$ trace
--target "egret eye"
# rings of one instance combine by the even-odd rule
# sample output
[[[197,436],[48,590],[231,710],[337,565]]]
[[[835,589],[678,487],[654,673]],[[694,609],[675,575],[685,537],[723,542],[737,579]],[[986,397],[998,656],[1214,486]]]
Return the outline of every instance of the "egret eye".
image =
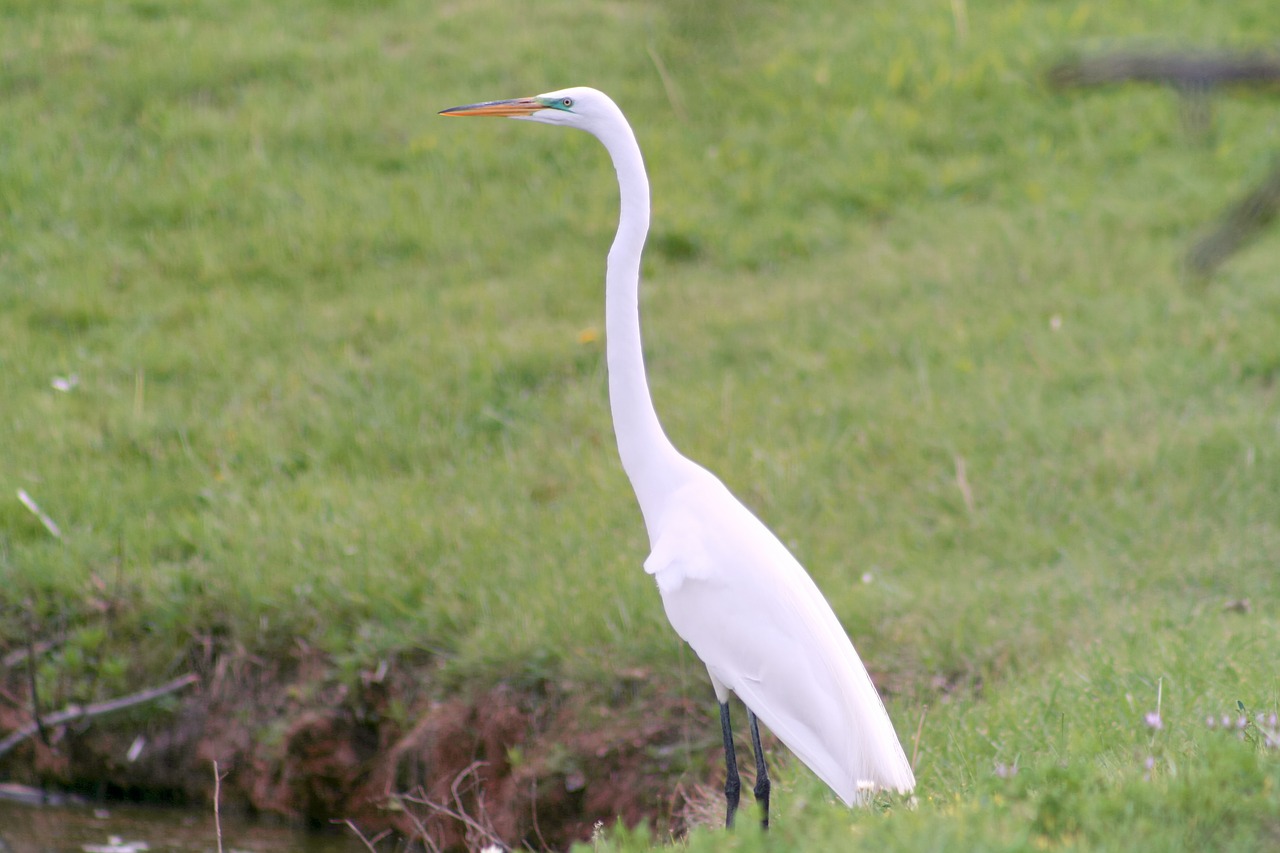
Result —
[[[567,109],[572,107],[574,103],[573,99],[569,97],[564,97],[561,102],[562,106]]]

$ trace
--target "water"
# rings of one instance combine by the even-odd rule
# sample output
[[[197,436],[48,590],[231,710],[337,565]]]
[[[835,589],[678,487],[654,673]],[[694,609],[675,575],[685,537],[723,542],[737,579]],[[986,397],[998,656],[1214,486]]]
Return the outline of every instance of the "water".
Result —
[[[181,853],[216,853],[218,846],[213,810],[201,811],[121,805],[34,805],[0,800],[0,853]],[[246,821],[226,815],[221,816],[223,853],[270,851],[296,851],[300,853],[357,853],[368,850],[350,830],[332,833],[309,833],[292,827]]]

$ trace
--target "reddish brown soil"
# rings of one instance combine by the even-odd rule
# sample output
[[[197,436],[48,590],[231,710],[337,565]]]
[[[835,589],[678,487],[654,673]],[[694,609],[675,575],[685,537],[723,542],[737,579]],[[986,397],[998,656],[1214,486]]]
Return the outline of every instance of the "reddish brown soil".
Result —
[[[715,723],[691,700],[653,694],[642,671],[620,680],[608,698],[570,683],[546,681],[519,689],[502,684],[475,695],[437,700],[428,669],[367,674],[355,689],[327,682],[324,662],[313,657],[280,667],[229,654],[201,665],[201,681],[182,693],[142,708],[52,729],[0,758],[0,779],[108,795],[213,804],[215,760],[221,774],[220,807],[279,815],[320,825],[350,819],[368,838],[388,830],[402,838],[416,837],[430,849],[472,849],[495,837],[508,845],[557,850],[590,837],[595,822],[635,824],[644,819],[661,834],[680,831],[685,798],[679,779],[692,767],[709,769],[717,740],[704,736]],[[0,705],[0,735],[30,721],[29,713],[12,700],[25,696],[20,679],[11,676],[3,689],[10,702]],[[128,757],[139,736],[146,739],[132,761]]]

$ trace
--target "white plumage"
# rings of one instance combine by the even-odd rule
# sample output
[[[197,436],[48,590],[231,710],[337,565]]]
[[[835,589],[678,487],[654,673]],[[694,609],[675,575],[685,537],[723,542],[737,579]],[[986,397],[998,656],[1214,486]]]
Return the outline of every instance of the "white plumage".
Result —
[[[729,773],[727,822],[731,825],[738,798],[738,780],[728,717],[727,693],[731,691],[848,805],[858,801],[863,792],[877,788],[907,792],[915,786],[913,773],[877,692],[843,628],[811,578],[777,538],[709,472],[677,452],[663,432],[652,404],[643,364],[638,305],[640,258],[649,223],[649,188],[642,157],[631,128],[614,102],[598,90],[578,87],[533,97],[471,105],[444,111],[446,115],[496,115],[580,128],[598,137],[612,157],[620,186],[620,220],[606,272],[606,323],[610,402],[620,456],[645,518],[652,550],[643,568],[655,577],[670,623],[706,665],[721,708]],[[759,774],[756,791],[767,821],[769,788],[753,720],[753,737]]]
[[[848,805],[869,787],[906,791],[914,787],[914,778],[884,707],[850,640],[812,579],[776,537],[710,473],[693,465],[688,483],[674,493],[661,513],[645,570],[656,577],[670,623],[706,664],[719,700],[726,701],[726,689],[734,693],[811,769]]]

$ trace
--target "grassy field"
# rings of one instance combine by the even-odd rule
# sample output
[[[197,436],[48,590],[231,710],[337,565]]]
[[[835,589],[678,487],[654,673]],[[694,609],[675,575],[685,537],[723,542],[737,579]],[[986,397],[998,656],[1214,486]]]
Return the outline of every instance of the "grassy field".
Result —
[[[1208,135],[1188,134],[1173,92],[1138,86],[1063,94],[1041,83],[1053,59],[1127,44],[1252,48],[1275,40],[1274,0],[1218,4],[1183,2],[566,3],[250,2],[0,2],[0,648],[59,637],[41,675],[48,705],[113,695],[172,675],[189,645],[209,639],[271,657],[306,641],[331,656],[336,680],[382,660],[441,659],[453,687],[560,674],[607,689],[618,670],[648,667],[658,685],[712,702],[702,669],[669,629],[648,575],[643,524],[612,447],[601,340],[603,259],[616,221],[616,193],[605,153],[591,137],[513,122],[443,121],[434,112],[455,104],[591,84],[612,93],[635,125],[652,177],[655,214],[642,299],[654,401],[675,444],[713,470],[771,525],[814,575],[879,680],[921,782],[915,803],[848,812],[800,767],[781,768],[772,849],[1259,849],[1280,840],[1280,752],[1265,745],[1279,707],[1280,409],[1280,232],[1263,236],[1207,283],[1183,280],[1180,253],[1218,211],[1266,173],[1280,148],[1276,101],[1240,93],[1217,99]],[[757,834],[696,831],[689,850],[765,849]],[[60,526],[58,539],[15,496],[21,488]],[[646,850],[651,840],[623,832],[606,845]]]

